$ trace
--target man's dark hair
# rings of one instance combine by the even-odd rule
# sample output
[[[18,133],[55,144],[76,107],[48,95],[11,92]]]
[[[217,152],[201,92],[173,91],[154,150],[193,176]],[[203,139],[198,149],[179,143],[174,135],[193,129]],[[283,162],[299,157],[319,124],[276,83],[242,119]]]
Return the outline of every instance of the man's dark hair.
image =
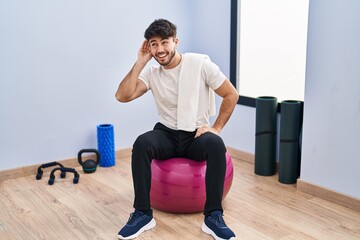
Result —
[[[158,19],[151,23],[150,25],[146,30],[144,36],[146,40],[148,40],[153,37],[159,37],[164,38],[175,37],[176,35],[176,26],[172,23],[169,21],[165,19]]]

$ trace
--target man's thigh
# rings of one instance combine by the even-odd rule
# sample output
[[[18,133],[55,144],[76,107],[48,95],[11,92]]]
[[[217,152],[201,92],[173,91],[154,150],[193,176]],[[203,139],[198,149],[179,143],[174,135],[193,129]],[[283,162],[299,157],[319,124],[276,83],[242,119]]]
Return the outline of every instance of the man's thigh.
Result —
[[[226,149],[223,141],[221,137],[213,133],[209,132],[203,134],[199,137],[194,139],[194,141],[188,146],[187,150],[186,157],[193,159],[197,161],[201,161],[207,159],[208,154],[223,154],[225,157],[225,153]]]
[[[170,158],[176,156],[176,142],[175,142],[171,132],[161,126],[159,128],[158,123],[154,128],[154,129],[143,134],[138,137],[134,144],[133,152],[134,151],[141,155],[146,152],[150,153],[153,159],[161,160]]]

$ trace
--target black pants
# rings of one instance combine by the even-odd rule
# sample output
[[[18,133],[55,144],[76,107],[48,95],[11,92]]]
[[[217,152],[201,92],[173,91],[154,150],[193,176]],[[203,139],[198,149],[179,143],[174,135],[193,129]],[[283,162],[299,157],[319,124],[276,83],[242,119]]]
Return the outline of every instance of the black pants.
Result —
[[[207,165],[205,178],[206,184],[206,201],[204,210],[204,214],[207,215],[212,211],[217,210],[223,211],[221,202],[222,200],[224,181],[226,169],[225,145],[221,137],[210,132],[206,132],[197,138],[194,138],[196,131],[190,132],[169,129],[161,123],[157,123],[152,131],[147,132],[139,136],[134,143],[132,153],[132,170],[135,198],[133,207],[138,210],[147,210],[151,208],[150,201],[151,175],[151,163],[152,159],[164,160],[174,157],[183,157],[192,159],[196,161],[200,161],[207,160]]]

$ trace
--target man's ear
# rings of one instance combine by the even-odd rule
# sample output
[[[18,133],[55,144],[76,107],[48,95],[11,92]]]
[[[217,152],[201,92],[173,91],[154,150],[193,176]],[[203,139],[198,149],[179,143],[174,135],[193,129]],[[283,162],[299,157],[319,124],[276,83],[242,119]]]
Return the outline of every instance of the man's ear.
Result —
[[[174,39],[174,42],[177,48],[178,45],[178,41],[179,42],[178,38],[176,36],[172,39]]]

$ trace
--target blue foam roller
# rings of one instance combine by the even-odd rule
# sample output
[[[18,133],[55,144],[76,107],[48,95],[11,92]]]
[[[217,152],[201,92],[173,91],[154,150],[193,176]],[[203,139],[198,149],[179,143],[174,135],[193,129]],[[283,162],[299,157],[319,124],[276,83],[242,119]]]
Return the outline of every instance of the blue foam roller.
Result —
[[[100,154],[100,161],[99,165],[102,167],[110,167],[115,165],[115,160],[114,139],[114,129],[113,125],[109,124],[102,124],[97,126],[97,140],[98,150]]]

